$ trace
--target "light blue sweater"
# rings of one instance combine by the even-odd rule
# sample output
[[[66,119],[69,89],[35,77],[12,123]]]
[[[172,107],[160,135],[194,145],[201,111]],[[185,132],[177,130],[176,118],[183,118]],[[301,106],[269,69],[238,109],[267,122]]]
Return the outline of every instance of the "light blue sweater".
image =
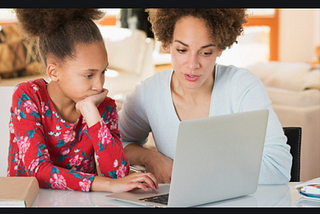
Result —
[[[283,132],[282,127],[271,105],[271,101],[262,82],[254,75],[249,70],[232,66],[217,65],[215,69],[215,80],[211,100],[210,112],[209,116],[213,116],[227,114],[263,109],[269,109],[269,116],[266,136],[259,180],[259,184],[279,184],[288,182],[290,179],[290,173],[292,162],[292,157],[290,153],[290,147],[286,142],[287,139]],[[172,99],[170,85],[173,70],[166,70],[155,74],[136,87],[135,91],[127,96],[122,109],[119,113],[119,125],[124,147],[130,143],[137,143],[143,146],[147,140],[148,134],[152,131],[156,147],[159,152],[173,159],[175,152],[175,145],[177,137],[178,127],[180,121],[176,113]]]

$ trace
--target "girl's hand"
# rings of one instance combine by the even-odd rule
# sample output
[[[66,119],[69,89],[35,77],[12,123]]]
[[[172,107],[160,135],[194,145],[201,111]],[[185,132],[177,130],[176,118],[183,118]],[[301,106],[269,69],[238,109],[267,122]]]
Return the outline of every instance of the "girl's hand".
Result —
[[[116,179],[112,179],[112,181],[110,185],[111,191],[111,192],[116,193],[124,192],[132,190],[136,188],[148,191],[149,188],[155,190],[159,188],[157,179],[155,178],[153,174],[149,173],[136,172],[129,175],[125,177]]]
[[[89,96],[84,99],[77,102],[75,106],[77,111],[84,117],[89,127],[90,127],[99,121],[100,121],[101,117],[98,111],[97,106],[104,100],[108,93],[108,91],[107,89],[103,89],[99,94],[97,94]]]
[[[98,94],[89,96],[84,99],[84,100],[93,102],[95,105],[96,106],[97,106],[104,100],[108,93],[109,92],[108,89],[103,88],[101,92]]]
[[[89,96],[82,100],[76,103],[76,110],[80,113],[84,112],[82,111],[84,105],[92,105],[97,106],[104,100],[107,95],[109,91],[107,89],[103,88],[101,92],[97,94]]]

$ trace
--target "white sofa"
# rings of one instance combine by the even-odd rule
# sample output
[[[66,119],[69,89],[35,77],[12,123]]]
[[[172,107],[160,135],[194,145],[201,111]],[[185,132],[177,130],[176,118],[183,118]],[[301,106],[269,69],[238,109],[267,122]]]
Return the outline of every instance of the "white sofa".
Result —
[[[300,178],[301,181],[306,181],[320,176],[320,69],[311,69],[311,65],[304,63],[292,63],[270,62],[268,63],[257,63],[246,67],[260,78],[266,87],[269,96],[272,101],[272,105],[283,127],[302,127],[301,157]]]
[[[109,90],[109,95],[118,99],[122,98],[127,94],[134,90],[135,86],[155,72],[154,64],[152,59],[152,55],[154,48],[154,40],[146,37],[146,32],[139,30],[132,30],[123,28],[111,27],[99,27],[105,42],[108,53],[109,67],[108,71],[106,73],[105,87]]]

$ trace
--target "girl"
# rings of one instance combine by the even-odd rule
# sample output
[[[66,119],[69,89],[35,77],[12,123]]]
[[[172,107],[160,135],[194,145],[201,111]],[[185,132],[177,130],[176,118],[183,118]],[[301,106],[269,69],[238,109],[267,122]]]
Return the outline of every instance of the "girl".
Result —
[[[158,186],[155,177],[150,173],[135,173],[128,176],[129,170],[129,164],[122,147],[120,133],[118,129],[118,117],[115,101],[107,97],[108,90],[103,87],[105,78],[104,74],[108,66],[108,55],[100,32],[92,20],[100,19],[104,14],[96,9],[15,9],[17,17],[22,29],[26,36],[38,38],[39,52],[47,73],[51,81],[47,83],[44,79],[39,79],[22,83],[16,86],[12,100],[10,127],[10,142],[8,162],[8,176],[33,176],[37,178],[41,188],[63,189],[83,191],[98,191],[121,192],[137,188],[148,190],[149,187],[155,190]],[[94,155],[95,153],[103,177],[97,176]]]

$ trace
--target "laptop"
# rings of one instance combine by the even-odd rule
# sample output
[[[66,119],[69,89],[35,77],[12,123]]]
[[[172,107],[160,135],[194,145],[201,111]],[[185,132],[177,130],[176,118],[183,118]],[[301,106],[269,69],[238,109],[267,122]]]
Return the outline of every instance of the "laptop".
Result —
[[[266,109],[259,110],[197,119],[191,120],[181,121],[179,126],[170,185],[159,185],[159,189],[155,191],[152,190],[146,191],[136,189],[128,192],[112,194],[106,196],[115,199],[142,205],[160,207],[180,207],[193,206],[232,198],[254,193],[257,189],[264,145],[269,111]]]

